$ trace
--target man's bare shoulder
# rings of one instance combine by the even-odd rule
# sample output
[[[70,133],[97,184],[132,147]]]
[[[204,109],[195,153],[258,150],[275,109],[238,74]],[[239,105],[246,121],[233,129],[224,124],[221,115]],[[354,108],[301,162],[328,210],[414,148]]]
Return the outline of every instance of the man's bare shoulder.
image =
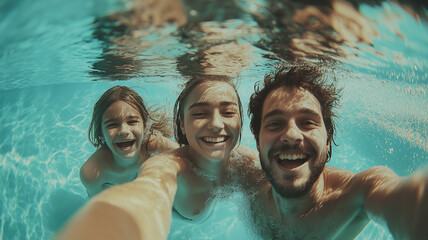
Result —
[[[259,156],[259,154],[257,150],[244,146],[239,146],[236,150],[237,153],[239,158],[244,161],[253,165],[257,165],[256,166],[260,165]]]
[[[349,193],[353,195],[357,195],[358,194],[363,197],[367,195],[372,189],[377,188],[381,185],[385,185],[390,182],[397,180],[399,177],[390,169],[386,167],[380,166],[376,166],[365,170],[358,173],[354,173],[348,170],[331,167],[326,167],[324,171],[326,175],[327,182],[327,186],[333,189],[340,190],[344,190],[343,194],[344,193]]]
[[[351,171],[347,170],[333,167],[329,166],[324,167],[324,172],[326,181],[325,183],[327,187],[334,189],[343,188],[355,175],[356,174]]]

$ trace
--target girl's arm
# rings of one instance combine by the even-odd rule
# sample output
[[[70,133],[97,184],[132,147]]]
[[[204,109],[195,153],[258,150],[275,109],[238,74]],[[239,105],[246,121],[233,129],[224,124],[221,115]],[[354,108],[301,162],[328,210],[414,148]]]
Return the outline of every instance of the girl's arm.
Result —
[[[150,137],[148,149],[149,153],[157,153],[168,152],[176,149],[179,148],[179,144],[161,135],[155,134],[154,134]]]

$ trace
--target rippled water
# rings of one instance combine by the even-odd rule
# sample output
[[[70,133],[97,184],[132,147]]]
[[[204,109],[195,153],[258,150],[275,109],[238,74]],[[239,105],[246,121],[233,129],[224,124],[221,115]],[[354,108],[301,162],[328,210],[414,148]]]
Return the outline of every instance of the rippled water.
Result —
[[[246,107],[254,84],[281,62],[297,64],[308,62],[326,64],[335,75],[337,85],[343,88],[336,148],[330,165],[355,171],[360,171],[376,165],[386,165],[401,175],[408,175],[428,162],[428,100],[427,93],[428,35],[427,12],[422,2],[389,1],[326,1],[246,0],[224,1],[184,1],[182,6],[166,1],[156,1],[154,5],[145,5],[145,1],[85,0],[68,1],[52,0],[5,0],[0,3],[0,158],[1,205],[0,239],[49,239],[86,200],[85,191],[79,180],[79,168],[95,149],[88,142],[86,133],[90,120],[92,107],[96,100],[106,89],[118,84],[133,87],[150,104],[166,105],[170,110],[181,85],[189,77],[202,74],[219,74],[237,77],[241,99]],[[247,230],[234,201],[239,201],[239,194],[218,203],[212,217],[205,224],[196,224],[174,218],[170,239],[233,239],[251,235]],[[389,232],[372,223],[359,235],[358,239],[392,239]],[[254,141],[245,118],[242,144],[254,148]]]

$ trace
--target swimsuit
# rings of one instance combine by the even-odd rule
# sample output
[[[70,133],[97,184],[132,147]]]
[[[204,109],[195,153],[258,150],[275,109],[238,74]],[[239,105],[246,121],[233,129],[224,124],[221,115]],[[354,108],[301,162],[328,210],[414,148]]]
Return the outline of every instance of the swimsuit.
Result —
[[[206,207],[202,213],[203,214],[201,214],[195,218],[191,219],[183,216],[173,207],[173,215],[177,216],[182,219],[184,219],[193,223],[202,223],[206,221],[213,213],[216,207],[217,206],[215,206],[218,199],[214,197],[215,198],[209,199],[210,203],[208,207]]]

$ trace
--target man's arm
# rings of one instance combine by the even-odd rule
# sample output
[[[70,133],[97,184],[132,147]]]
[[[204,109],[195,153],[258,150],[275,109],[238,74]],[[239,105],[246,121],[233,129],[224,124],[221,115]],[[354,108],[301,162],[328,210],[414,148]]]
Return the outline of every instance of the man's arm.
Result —
[[[71,220],[60,233],[56,239],[64,240],[67,239],[86,239],[90,240],[103,239],[166,239],[168,235],[171,221],[172,209],[174,198],[177,188],[177,175],[183,166],[181,158],[168,154],[164,155],[160,154],[148,160],[142,165],[139,177],[132,182],[115,186],[100,193],[92,198]]]
[[[390,169],[383,167],[375,167],[360,173],[355,176],[365,187],[365,210],[373,219],[387,226],[395,239],[425,239],[428,234],[428,229],[427,225],[428,219],[428,169],[420,170],[408,177],[404,178],[399,177]]]

